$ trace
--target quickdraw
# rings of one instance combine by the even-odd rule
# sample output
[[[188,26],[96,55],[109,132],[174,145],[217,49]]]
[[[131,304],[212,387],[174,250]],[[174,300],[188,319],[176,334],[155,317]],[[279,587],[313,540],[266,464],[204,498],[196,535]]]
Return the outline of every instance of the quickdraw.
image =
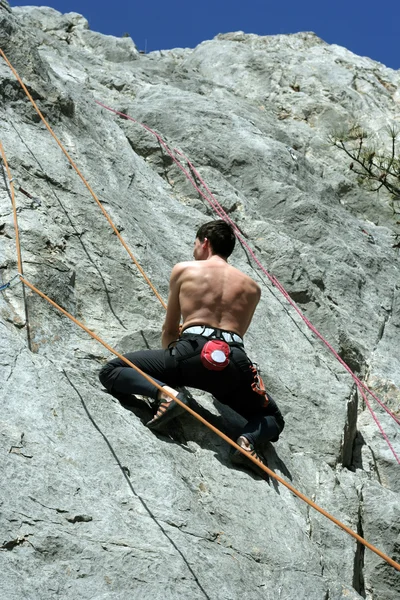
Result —
[[[20,283],[20,279],[19,281],[14,281],[23,276],[19,273],[16,275],[8,282],[6,284],[0,285],[0,292],[2,292],[10,288],[19,283]]]
[[[31,206],[31,208],[36,208],[40,207],[42,203],[40,198],[32,195],[20,186],[16,189],[23,194],[32,201]]]
[[[258,365],[253,364],[249,367],[253,375],[254,381],[251,385],[253,391],[262,396],[264,396],[264,406],[268,406],[269,400],[265,387],[264,383],[259,371]]]

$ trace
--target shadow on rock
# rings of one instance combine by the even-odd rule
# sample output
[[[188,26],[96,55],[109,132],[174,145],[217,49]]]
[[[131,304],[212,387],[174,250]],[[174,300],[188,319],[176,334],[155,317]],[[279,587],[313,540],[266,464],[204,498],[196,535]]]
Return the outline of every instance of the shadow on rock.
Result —
[[[230,468],[244,470],[253,478],[257,479],[264,478],[269,484],[271,479],[275,490],[280,494],[278,481],[261,471],[259,475],[254,472],[251,466],[247,469],[244,465],[237,466],[232,464],[230,457],[231,448],[227,444],[221,445],[215,436],[206,437],[200,433],[202,424],[195,423],[193,416],[188,414],[173,420],[164,431],[156,434],[160,439],[169,443],[179,443],[186,451],[193,452],[187,445],[189,441],[193,441],[201,447],[213,451],[215,456],[220,463]],[[182,388],[189,402],[189,407],[220,431],[235,442],[243,430],[246,420],[229,407],[214,399],[214,403],[220,414],[213,414],[198,402],[186,389]],[[286,477],[292,481],[292,476],[285,464],[278,455],[272,443],[268,442],[261,448],[259,452],[265,465],[272,471],[279,470]],[[131,408],[137,415],[137,409]]]
[[[131,412],[145,425],[148,421],[152,419],[153,415],[153,410],[150,404],[143,400],[138,398],[134,395],[116,394],[110,394],[105,388],[102,391],[112,397],[119,401],[123,407]]]
[[[273,485],[274,489],[279,493],[279,482],[262,471],[259,476],[249,467],[233,465],[230,459],[230,446],[214,443],[218,440],[213,436],[209,438],[199,435],[199,428],[202,424],[195,423],[193,416],[188,414],[175,419],[169,423],[164,432],[155,432],[153,433],[163,441],[169,443],[178,443],[182,448],[191,453],[195,452],[188,445],[188,441],[193,441],[203,448],[213,451],[215,456],[220,463],[230,468],[244,470],[254,479],[262,478]],[[240,435],[246,422],[244,418],[227,406],[214,399],[214,403],[220,413],[217,415],[212,413],[199,403],[186,388],[179,388],[185,393],[190,408],[231,439],[235,441]],[[120,402],[122,406],[134,414],[145,426],[152,418],[158,403],[154,401],[140,399],[133,395],[113,394],[111,395]],[[292,474],[278,455],[273,444],[267,441],[259,451],[265,465],[273,472],[277,470],[290,480],[292,480]]]

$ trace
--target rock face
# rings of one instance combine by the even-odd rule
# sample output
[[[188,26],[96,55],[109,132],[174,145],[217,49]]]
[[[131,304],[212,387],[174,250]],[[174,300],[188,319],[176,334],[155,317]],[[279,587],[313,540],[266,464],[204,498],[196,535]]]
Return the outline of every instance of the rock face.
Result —
[[[348,169],[348,159],[327,142],[330,131],[355,121],[377,134],[400,120],[400,73],[322,41],[311,33],[262,37],[240,33],[222,35],[195,48],[140,54],[130,38],[119,39],[92,32],[81,15],[34,7],[14,8],[0,1],[0,44],[49,122],[165,300],[172,264],[191,257],[195,229],[216,215],[153,136],[137,124],[98,107],[96,99],[155,129],[170,145],[186,154],[267,269],[279,279],[300,308],[353,370],[395,413],[400,416],[400,297],[398,249],[393,248],[393,222],[387,197],[362,190]],[[0,372],[2,409],[0,418],[2,595],[9,600],[164,598],[340,600],[361,598],[393,600],[400,595],[400,573],[297,498],[276,480],[265,481],[229,465],[228,445],[187,414],[171,427],[170,437],[153,435],[144,425],[153,413],[142,399],[128,409],[103,392],[96,376],[111,354],[30,290],[17,285],[0,294]],[[245,343],[249,355],[261,364],[263,376],[286,418],[286,427],[279,442],[264,449],[268,466],[396,561],[400,561],[400,467],[355,388],[353,380],[238,245],[231,262],[262,283],[263,296]],[[4,60],[0,60],[0,135],[16,184],[40,202],[16,191],[25,277],[119,351],[158,347],[164,312],[89,194],[38,117]],[[6,177],[0,179],[0,284],[9,281],[17,272],[14,227]],[[204,416],[233,438],[241,425],[237,415],[193,390],[194,405]],[[370,398],[372,406],[396,453],[400,457],[400,427]]]

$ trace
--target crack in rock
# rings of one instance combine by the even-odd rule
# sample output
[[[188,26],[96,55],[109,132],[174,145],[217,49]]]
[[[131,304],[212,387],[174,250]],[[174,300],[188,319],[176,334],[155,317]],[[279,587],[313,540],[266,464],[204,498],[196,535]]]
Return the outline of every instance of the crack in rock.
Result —
[[[365,597],[364,572],[363,574],[364,566],[364,562],[365,546],[359,542],[357,542],[357,548],[354,557],[353,576],[353,580],[352,584],[354,588],[361,596]],[[358,492],[359,500],[358,516],[357,529],[357,533],[362,537],[364,537],[362,521],[362,510],[363,502],[362,491]]]
[[[74,516],[68,517],[66,517],[67,521],[71,523],[86,522],[91,522],[93,519],[93,517],[84,514],[80,515],[79,514]]]

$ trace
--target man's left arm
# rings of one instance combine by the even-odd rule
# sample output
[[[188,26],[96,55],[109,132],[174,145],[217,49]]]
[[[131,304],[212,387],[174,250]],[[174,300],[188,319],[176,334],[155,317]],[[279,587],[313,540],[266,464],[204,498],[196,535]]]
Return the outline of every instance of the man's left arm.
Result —
[[[180,276],[182,272],[182,266],[178,263],[173,269],[171,275],[166,317],[162,329],[162,337],[161,339],[163,348],[167,348],[169,344],[179,338],[180,328],[181,309],[179,300],[180,284]]]

